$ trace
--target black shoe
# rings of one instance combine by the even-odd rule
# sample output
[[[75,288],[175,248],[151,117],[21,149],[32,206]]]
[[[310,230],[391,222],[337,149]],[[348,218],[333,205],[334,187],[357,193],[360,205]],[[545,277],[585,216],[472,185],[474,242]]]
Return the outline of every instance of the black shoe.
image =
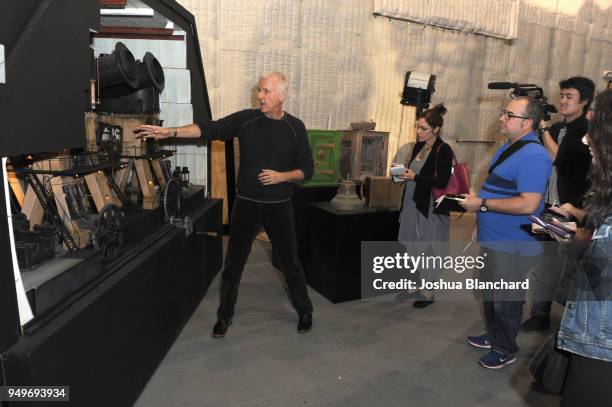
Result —
[[[419,309],[424,308],[434,303],[434,301],[432,300],[418,300],[413,303],[413,307]]]
[[[427,290],[419,292],[418,299],[413,303],[413,307],[419,309],[424,308],[430,305],[434,302],[434,295],[433,291]]]
[[[301,314],[303,315],[299,315],[299,319],[297,327],[297,332],[300,333],[305,333],[309,332],[312,328],[312,315],[310,314]]]
[[[231,320],[227,321],[220,319],[218,319],[213,329],[212,337],[217,338],[221,338],[225,336],[227,332],[229,326],[231,326],[232,322]]]
[[[547,331],[550,327],[550,319],[546,317],[540,316],[534,316],[524,322],[521,326],[521,331],[526,332],[530,332],[539,331],[537,332]]]

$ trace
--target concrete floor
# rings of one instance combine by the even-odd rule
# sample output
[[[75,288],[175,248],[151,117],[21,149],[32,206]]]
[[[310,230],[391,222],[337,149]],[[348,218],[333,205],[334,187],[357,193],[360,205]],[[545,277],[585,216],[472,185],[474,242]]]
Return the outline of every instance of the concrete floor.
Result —
[[[270,244],[256,241],[243,276],[235,317],[226,337],[214,340],[210,335],[218,302],[219,277],[214,283],[141,395],[136,407],[175,406],[351,406],[530,406],[545,407],[558,405],[559,398],[535,393],[527,389],[531,380],[527,367],[529,359],[547,336],[540,334],[520,334],[518,339],[521,350],[518,362],[495,372],[482,368],[475,361],[487,352],[466,344],[465,336],[483,333],[478,302],[439,302],[421,310],[414,309],[409,302],[399,303],[391,295],[384,301],[356,301],[334,305],[311,289],[310,293],[315,309],[313,330],[307,334],[296,334],[297,317],[288,301],[280,274],[270,264]],[[466,216],[452,223],[451,237],[456,239],[468,237],[474,220]],[[553,311],[557,326],[562,310],[557,305]]]

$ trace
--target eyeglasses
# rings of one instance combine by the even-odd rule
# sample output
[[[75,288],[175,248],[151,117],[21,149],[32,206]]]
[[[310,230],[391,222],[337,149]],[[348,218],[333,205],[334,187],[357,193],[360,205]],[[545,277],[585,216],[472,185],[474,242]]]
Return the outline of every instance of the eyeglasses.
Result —
[[[517,115],[504,109],[503,108],[500,112],[499,117],[501,118],[506,117],[507,119],[514,118],[527,119],[531,119],[531,118]]]

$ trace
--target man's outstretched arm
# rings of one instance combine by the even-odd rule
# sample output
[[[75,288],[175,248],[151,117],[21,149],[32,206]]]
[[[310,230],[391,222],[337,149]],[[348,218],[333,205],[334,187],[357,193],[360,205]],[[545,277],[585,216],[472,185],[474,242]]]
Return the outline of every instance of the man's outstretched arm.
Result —
[[[199,138],[201,135],[200,127],[195,124],[184,125],[186,126],[174,127],[170,127],[166,128],[152,125],[141,125],[137,127],[138,135],[141,137],[146,138],[165,139],[174,137],[179,138],[190,139]]]

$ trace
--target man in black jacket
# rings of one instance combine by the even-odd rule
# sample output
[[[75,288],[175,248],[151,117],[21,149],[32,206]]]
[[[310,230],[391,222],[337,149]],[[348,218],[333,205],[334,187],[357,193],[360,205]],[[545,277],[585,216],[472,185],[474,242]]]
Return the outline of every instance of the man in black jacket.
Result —
[[[220,303],[217,313],[218,319],[213,329],[213,338],[224,337],[232,321],[241,275],[260,225],[264,226],[270,238],[286,280],[292,302],[299,315],[297,333],[308,333],[312,327],[312,305],[307,291],[305,275],[297,256],[297,245],[291,197],[294,183],[311,177],[314,167],[305,127],[302,121],[283,110],[283,103],[287,94],[287,80],[282,73],[273,72],[260,78],[258,92],[259,108],[240,111],[218,120],[171,128],[143,125],[139,127],[142,135],[160,139],[171,137],[229,140],[238,136],[240,143],[240,162],[236,198],[232,209],[231,230],[221,284]]]
[[[588,130],[588,122],[586,115],[594,96],[595,85],[592,80],[584,77],[572,77],[560,82],[560,100],[558,112],[563,117],[563,121],[553,124],[549,129],[544,121],[540,128],[540,134],[544,145],[553,159],[553,172],[549,182],[546,202],[550,205],[569,203],[578,208],[582,208],[582,201],[588,187],[587,177],[591,164],[591,157],[587,146],[581,140]],[[522,329],[526,331],[546,330],[550,324],[550,310],[552,302],[566,257],[558,255],[558,244],[551,242],[546,244],[542,263],[535,271],[536,282],[531,315],[532,317],[523,324]]]

